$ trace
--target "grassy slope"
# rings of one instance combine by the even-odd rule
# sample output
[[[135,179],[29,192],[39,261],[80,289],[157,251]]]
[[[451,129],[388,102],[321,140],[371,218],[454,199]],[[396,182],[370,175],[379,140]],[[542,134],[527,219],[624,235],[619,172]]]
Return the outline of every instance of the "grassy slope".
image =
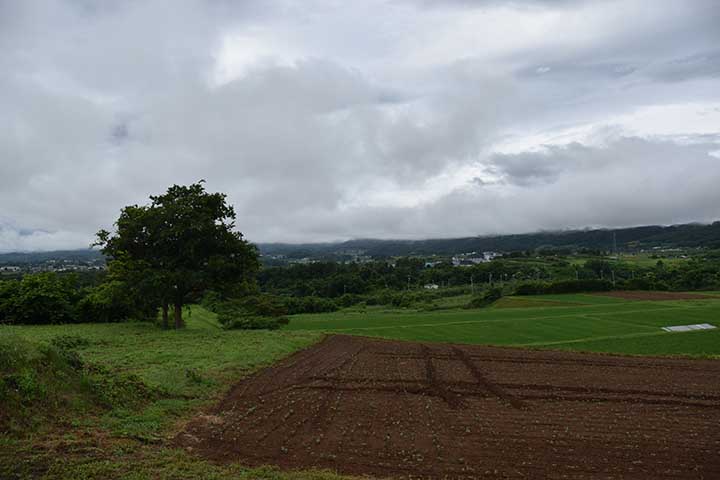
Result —
[[[192,417],[199,407],[212,403],[242,376],[321,339],[319,332],[220,331],[212,313],[194,306],[186,331],[162,331],[148,323],[100,324],[45,326],[0,327],[0,335],[15,335],[33,342],[46,342],[57,335],[76,335],[90,340],[91,344],[79,350],[84,360],[138,376],[148,385],[168,392],[163,398],[145,403],[144,407],[134,410],[118,405],[99,414],[92,414],[82,411],[70,412],[54,427],[21,439],[0,433],[0,478],[32,478],[75,479],[90,478],[167,479],[202,478],[335,479],[335,474],[313,472],[282,473],[275,469],[244,469],[241,465],[218,466],[201,461],[181,450],[163,446],[163,440],[173,435],[183,421]]]
[[[183,395],[196,395],[215,390],[210,386],[191,381],[186,374],[187,370],[198,371],[210,383],[218,383],[268,364],[315,341],[319,336],[310,332],[293,332],[245,331],[222,331],[216,321],[214,314],[194,305],[188,318],[188,328],[183,331],[164,331],[149,323],[89,324],[54,326],[5,326],[0,330],[33,341],[48,341],[59,334],[80,336],[91,341],[91,345],[81,351],[85,360],[106,365],[124,372],[136,374],[147,383]]]
[[[368,309],[364,312],[346,311],[320,315],[297,315],[286,329],[333,332],[409,340],[544,347],[577,350],[638,354],[680,354],[700,356],[720,356],[719,330],[694,333],[668,333],[661,330],[662,326],[701,323],[717,323],[720,316],[720,300],[643,302],[591,295],[548,295],[532,297],[530,306],[522,308],[493,308],[478,310],[461,310],[429,312],[374,309]],[[545,300],[552,306],[536,306]],[[566,306],[556,306],[563,301]]]

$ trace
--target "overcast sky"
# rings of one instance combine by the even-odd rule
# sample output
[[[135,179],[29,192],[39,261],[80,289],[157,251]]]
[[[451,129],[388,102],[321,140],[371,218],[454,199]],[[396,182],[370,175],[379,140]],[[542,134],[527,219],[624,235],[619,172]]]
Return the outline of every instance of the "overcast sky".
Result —
[[[716,0],[512,0],[243,0],[125,0],[0,0],[0,251],[87,247],[99,228],[110,228],[124,205],[141,203],[172,185],[206,179],[208,190],[225,192],[238,213],[238,227],[250,241],[323,241],[365,237],[384,238],[449,237],[596,226],[612,227],[720,220],[720,2]]]

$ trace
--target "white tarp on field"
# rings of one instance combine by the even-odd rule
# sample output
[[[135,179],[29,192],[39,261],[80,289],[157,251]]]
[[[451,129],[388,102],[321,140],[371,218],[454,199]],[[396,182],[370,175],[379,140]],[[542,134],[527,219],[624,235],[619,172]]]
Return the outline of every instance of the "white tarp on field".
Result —
[[[684,332],[698,330],[706,330],[718,328],[716,326],[706,323],[701,324],[686,325],[678,326],[674,326],[662,327],[662,330],[669,332]]]

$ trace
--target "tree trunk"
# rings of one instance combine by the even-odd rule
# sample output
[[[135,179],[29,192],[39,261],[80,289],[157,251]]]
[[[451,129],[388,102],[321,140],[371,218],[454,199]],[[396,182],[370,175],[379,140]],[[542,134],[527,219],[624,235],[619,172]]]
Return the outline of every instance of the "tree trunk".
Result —
[[[174,306],[174,311],[175,329],[181,329],[185,327],[184,322],[182,318],[182,304],[180,303],[175,303]]]
[[[167,303],[163,303],[162,308],[162,326],[165,330],[169,328],[169,306]]]

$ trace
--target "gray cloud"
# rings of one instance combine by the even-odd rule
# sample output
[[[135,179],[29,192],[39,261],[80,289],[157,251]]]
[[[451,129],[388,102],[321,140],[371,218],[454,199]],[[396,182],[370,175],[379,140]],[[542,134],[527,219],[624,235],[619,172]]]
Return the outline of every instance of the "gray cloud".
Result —
[[[254,241],[307,241],[359,237],[436,237],[592,225],[622,225],[716,218],[718,168],[718,128],[703,128],[704,138],[679,119],[662,140],[623,131],[598,141],[591,135],[554,139],[577,127],[606,125],[650,107],[685,104],[711,123],[720,100],[718,81],[717,2],[672,2],[651,12],[639,1],[591,2],[539,1],[493,2],[452,2],[452,8],[436,8],[439,2],[373,1],[341,5],[330,1],[133,1],[116,4],[91,0],[37,0],[0,3],[0,213],[0,250],[86,247],[97,228],[109,227],[123,205],[145,201],[171,184],[207,179],[209,189],[227,191],[240,216],[238,226]],[[622,16],[643,13],[637,22],[620,22]],[[512,153],[496,153],[510,140]],[[666,193],[672,186],[679,192],[670,199]]]

